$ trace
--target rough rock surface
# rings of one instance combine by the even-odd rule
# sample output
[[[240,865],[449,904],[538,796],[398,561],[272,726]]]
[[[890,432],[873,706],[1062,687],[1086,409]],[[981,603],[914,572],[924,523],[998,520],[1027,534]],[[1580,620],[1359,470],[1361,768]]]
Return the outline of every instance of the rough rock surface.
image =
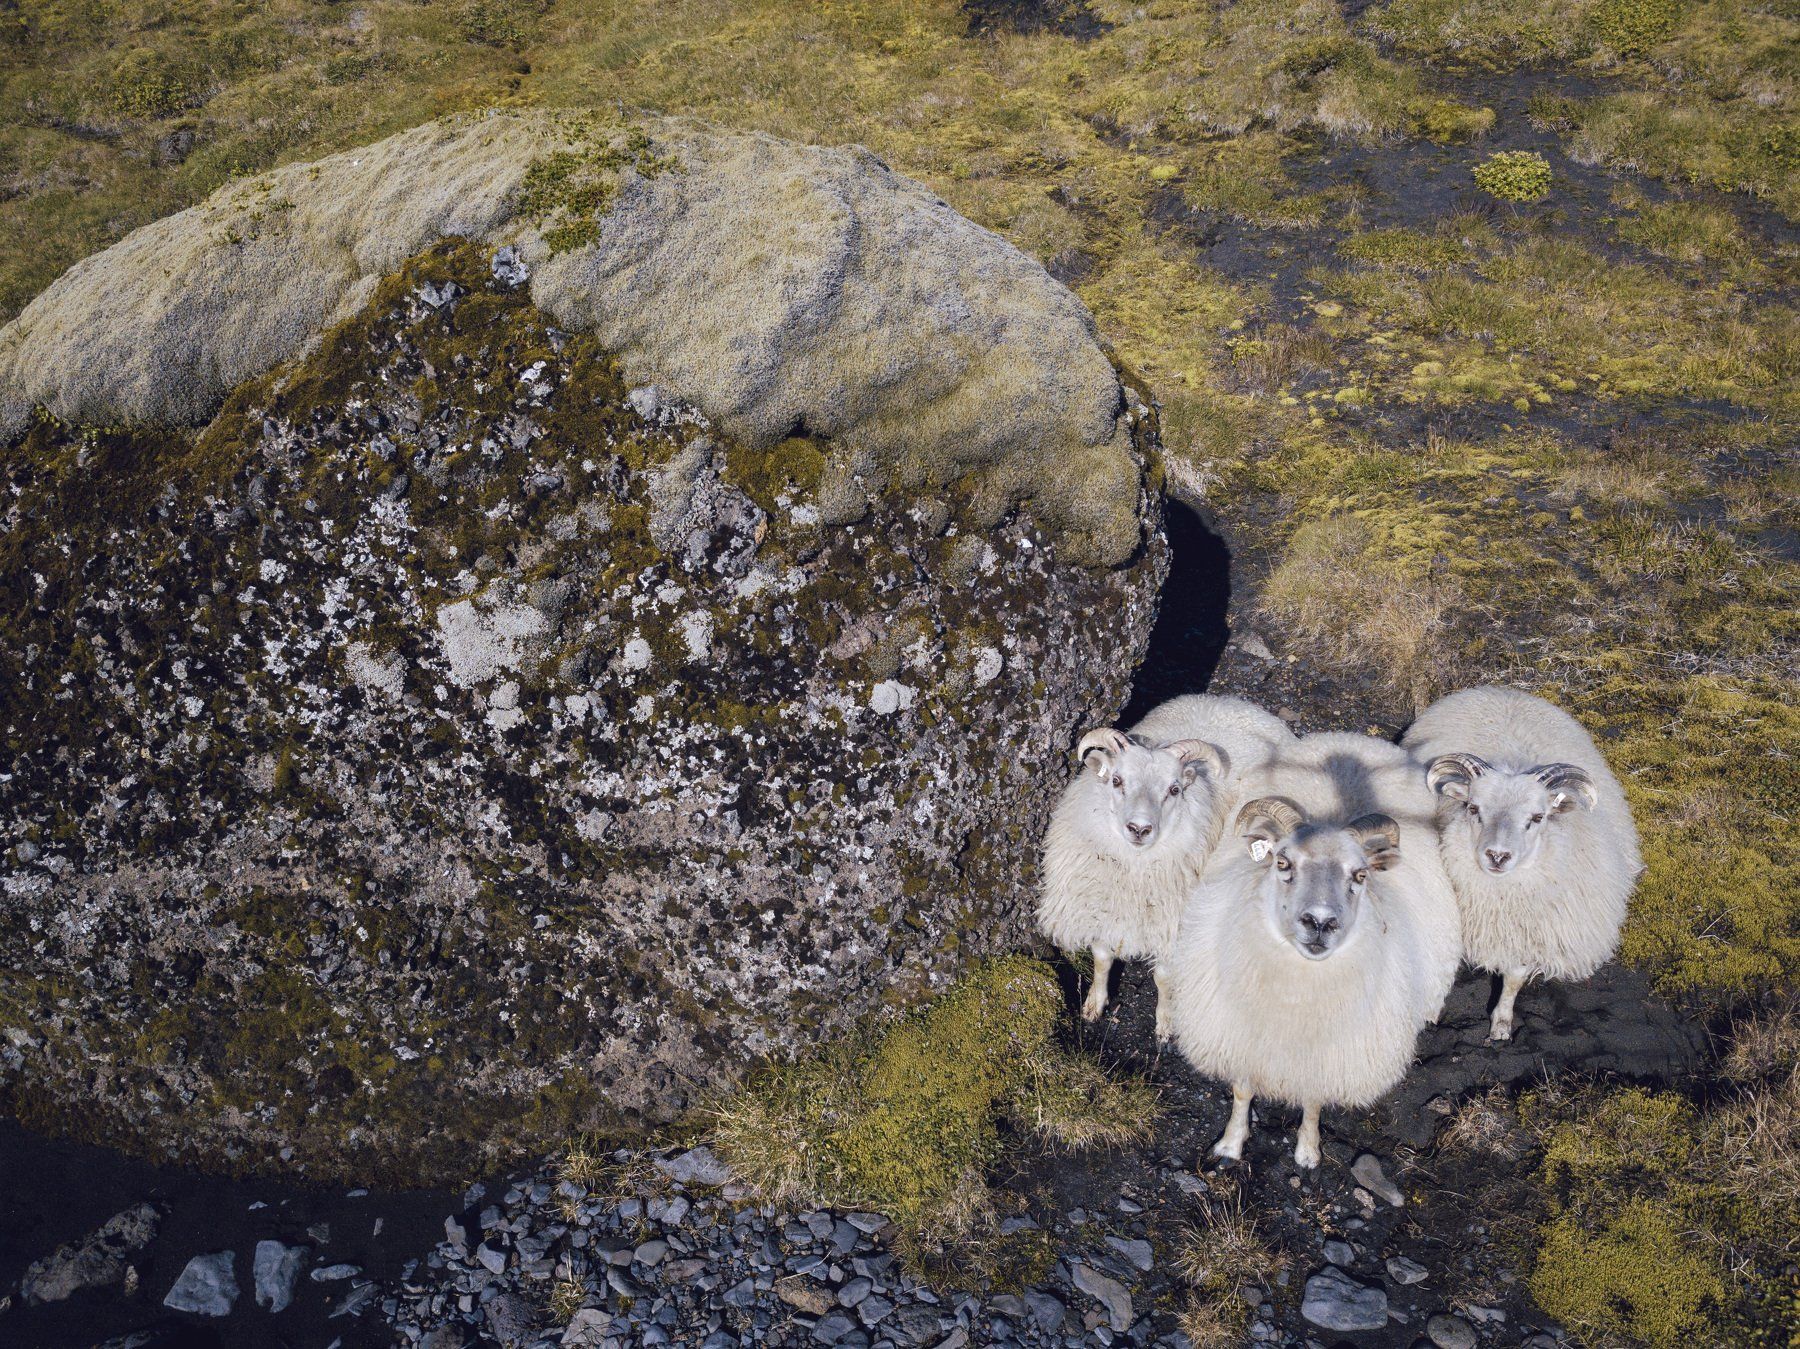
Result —
[[[140,1203],[118,1214],[80,1241],[63,1246],[50,1255],[31,1264],[20,1283],[20,1294],[28,1305],[60,1301],[75,1294],[120,1283],[124,1279],[132,1256],[155,1237],[160,1217],[153,1204]]]
[[[0,931],[0,1101],[26,1121],[165,1152],[422,1178],[590,1126],[618,1133],[681,1114],[763,1054],[788,1054],[1024,935],[1037,837],[1079,727],[1116,711],[1144,645],[1166,559],[1151,480],[1153,422],[1115,378],[1113,453],[1131,485],[1134,550],[1126,566],[1084,565],[1084,545],[1026,507],[995,514],[979,487],[983,448],[935,494],[877,474],[848,512],[832,475],[860,453],[819,435],[746,444],[663,387],[635,386],[597,337],[557,327],[494,248],[451,239],[425,250],[302,358],[240,388],[203,433],[85,428],[40,415],[5,460],[2,779],[0,881],[10,918]],[[963,299],[923,292],[890,321]],[[996,391],[989,415],[1005,423],[1014,404]]]
[[[1039,265],[860,149],[822,149],[667,120],[628,126],[570,114],[496,112],[446,119],[312,164],[294,164],[227,187],[202,204],[148,226],[70,269],[0,333],[0,441],[19,434],[36,403],[71,422],[205,422],[235,386],[299,354],[321,330],[361,309],[381,278],[430,244],[453,234],[508,248],[500,273],[528,276],[532,299],[565,328],[592,331],[634,384],[661,384],[749,449],[767,449],[800,430],[835,442],[820,503],[829,520],[853,514],[871,489],[890,479],[911,486],[957,483],[989,524],[1020,501],[1082,558],[1120,564],[1138,549],[1137,478],[1118,411],[1118,383],[1084,307]]]

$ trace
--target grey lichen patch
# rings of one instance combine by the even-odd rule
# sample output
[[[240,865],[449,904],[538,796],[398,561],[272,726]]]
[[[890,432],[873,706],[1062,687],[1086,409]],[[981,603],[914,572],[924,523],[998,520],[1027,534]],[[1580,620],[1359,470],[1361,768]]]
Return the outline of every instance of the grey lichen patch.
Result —
[[[239,389],[203,433],[84,428],[39,415],[6,460],[0,522],[0,735],[10,767],[0,792],[0,893],[0,1101],[24,1119],[150,1150],[254,1166],[288,1148],[306,1169],[418,1178],[491,1161],[583,1126],[624,1133],[673,1118],[763,1055],[782,1056],[885,1002],[946,985],[966,960],[1016,939],[1027,924],[1035,839],[1079,726],[1115,712],[1147,634],[1165,558],[1152,495],[1141,488],[1133,519],[1147,545],[1125,568],[1079,567],[1027,510],[976,533],[932,501],[887,487],[849,524],[820,523],[828,440],[792,437],[753,449],[671,395],[649,396],[589,332],[568,332],[492,268],[492,248],[451,239],[411,260],[308,354]],[[1133,402],[1133,462],[1147,479],[1154,429]]]
[[[37,403],[71,423],[195,424],[208,420],[229,390],[300,354],[322,331],[365,305],[379,279],[440,238],[455,236],[514,249],[503,271],[528,276],[531,298],[566,330],[593,332],[633,385],[655,385],[749,449],[767,449],[799,435],[829,444],[817,507],[827,524],[853,520],[887,488],[955,489],[973,527],[985,528],[1023,504],[1077,562],[1118,566],[1139,549],[1139,477],[1116,374],[1081,303],[1034,262],[860,149],[822,149],[665,119],[625,124],[590,115],[497,112],[443,120],[312,164],[290,165],[227,187],[200,205],[146,227],[68,271],[0,334],[0,440],[18,437]]]

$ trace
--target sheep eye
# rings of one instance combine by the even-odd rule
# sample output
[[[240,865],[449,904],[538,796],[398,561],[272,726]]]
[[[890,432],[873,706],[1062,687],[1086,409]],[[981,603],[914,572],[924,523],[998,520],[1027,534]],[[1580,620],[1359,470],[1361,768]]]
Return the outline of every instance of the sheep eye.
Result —
[[[1466,807],[1468,814],[1475,819],[1480,819],[1480,811],[1477,805],[1471,803]]]
[[[1291,862],[1284,856],[1278,855],[1275,862],[1276,867],[1278,871],[1285,872],[1291,870]]]
[[[1545,817],[1541,812],[1530,816],[1530,823],[1534,825],[1542,823]]]
[[[1174,797],[1180,796],[1182,790],[1180,784],[1173,784],[1169,790],[1169,796]]]
[[[1114,775],[1110,784],[1116,789],[1122,789],[1123,785],[1122,775]]]
[[[1353,873],[1352,879],[1355,884],[1360,885],[1366,883],[1367,873],[1366,869],[1359,869]]]

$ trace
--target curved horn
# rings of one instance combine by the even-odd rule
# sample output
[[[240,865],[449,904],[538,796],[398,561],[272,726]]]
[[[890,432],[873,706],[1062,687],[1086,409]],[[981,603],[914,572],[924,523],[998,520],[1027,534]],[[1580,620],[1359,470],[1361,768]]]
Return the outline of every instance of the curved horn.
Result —
[[[1466,799],[1468,785],[1476,778],[1492,770],[1492,766],[1485,760],[1474,754],[1452,753],[1438,756],[1430,761],[1426,769],[1427,786],[1435,793]]]
[[[1586,771],[1575,765],[1560,762],[1538,766],[1530,771],[1556,797],[1554,809],[1560,813],[1578,806],[1590,810],[1597,804],[1597,791],[1592,778]]]
[[[1084,734],[1079,743],[1077,751],[1078,756],[1085,764],[1090,753],[1097,751],[1110,755],[1119,753],[1126,747],[1128,740],[1125,734],[1115,728],[1104,727],[1093,729]]]
[[[1266,796],[1249,801],[1240,810],[1236,818],[1235,831],[1246,837],[1263,837],[1269,840],[1287,836],[1305,822],[1304,812],[1290,799],[1279,796]],[[1258,830],[1254,826],[1265,822],[1270,826],[1269,830]]]
[[[1400,834],[1397,822],[1391,817],[1381,813],[1368,813],[1350,822],[1346,828],[1362,847],[1369,865],[1374,870],[1387,870],[1399,860]]]
[[[1230,772],[1230,760],[1223,748],[1211,742],[1197,739],[1184,739],[1171,742],[1162,747],[1165,752],[1173,753],[1185,765],[1204,764],[1210,776],[1217,781],[1222,781]]]

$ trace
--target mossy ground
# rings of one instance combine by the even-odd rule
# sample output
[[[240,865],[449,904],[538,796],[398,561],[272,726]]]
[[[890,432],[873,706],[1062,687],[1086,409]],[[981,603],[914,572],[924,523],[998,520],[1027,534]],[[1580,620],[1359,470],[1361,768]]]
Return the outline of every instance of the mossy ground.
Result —
[[[950,991],[920,1011],[874,1024],[836,1048],[794,1064],[769,1067],[716,1109],[714,1133],[723,1156],[768,1200],[875,1209],[897,1222],[910,1258],[927,1264],[950,1249],[982,1256],[964,1278],[1000,1272],[999,1265],[1030,1253],[995,1237],[988,1178],[1011,1139],[1023,1135],[1073,1147],[1116,1145],[1147,1136],[1156,1124],[1155,1094],[1141,1082],[1113,1079],[1059,1042],[1065,1003],[1055,973],[1042,962],[1014,955],[978,966]]]
[[[1797,268],[1796,12],[1785,0],[1389,0],[1348,23],[1337,5],[1256,0],[1220,7],[1097,0],[1093,26],[1019,33],[975,23],[957,3],[890,0],[416,5],[281,5],[78,6],[24,2],[0,39],[0,162],[14,190],[0,202],[0,314],[13,311],[69,262],[240,171],[354,142],[451,109],[505,100],[691,113],[809,141],[860,140],[1067,279],[1163,404],[1170,482],[1206,503],[1233,546],[1240,619],[1273,648],[1273,663],[1225,667],[1242,688],[1331,723],[1398,728],[1418,703],[1460,683],[1507,679],[1545,692],[1594,725],[1640,813],[1647,866],[1622,953],[1716,1025],[1794,988],[1800,958],[1795,826],[1795,470],[1800,333],[1792,303]],[[1557,1197],[1531,1286],[1594,1341],[1676,1333],[1714,1301],[1793,1309],[1759,1265],[1721,1262],[1691,1223],[1659,1228],[1642,1206],[1663,1194],[1655,1175],[1627,1168],[1609,1176],[1606,1225],[1572,1239],[1578,1192]],[[1473,170],[1501,151],[1541,155],[1552,171],[1545,196],[1501,203],[1481,192]],[[1723,1107],[1701,1089],[1677,1130],[1705,1139]],[[1604,1091],[1569,1108],[1570,1129],[1606,1109]]]

